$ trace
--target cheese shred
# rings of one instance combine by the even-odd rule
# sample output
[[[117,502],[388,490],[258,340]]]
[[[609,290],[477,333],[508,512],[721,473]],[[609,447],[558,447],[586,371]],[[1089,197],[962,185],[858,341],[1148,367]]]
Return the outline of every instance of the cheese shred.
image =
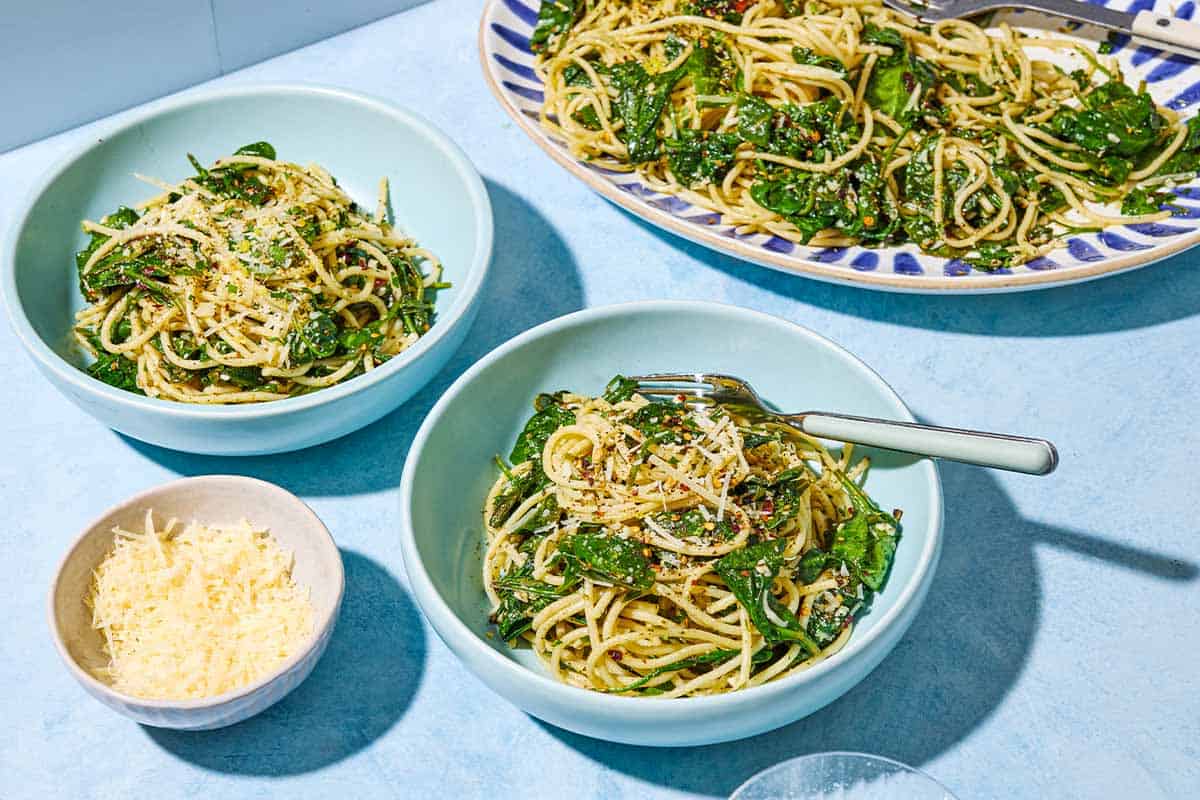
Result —
[[[282,665],[312,633],[312,611],[307,592],[297,587],[292,578],[293,559],[269,534],[243,521],[233,525],[208,527],[195,521],[175,533],[178,522],[172,518],[161,531],[155,528],[152,512],[147,510],[144,529],[141,533],[115,528],[114,546],[95,571],[89,601],[93,627],[101,632],[110,662],[95,675],[122,694],[157,699],[193,699],[209,697],[247,686]]]

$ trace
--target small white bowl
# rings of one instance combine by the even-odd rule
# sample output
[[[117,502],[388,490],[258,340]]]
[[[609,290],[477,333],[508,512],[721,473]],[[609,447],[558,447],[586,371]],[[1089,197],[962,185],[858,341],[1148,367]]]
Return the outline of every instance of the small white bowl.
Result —
[[[55,646],[72,675],[93,697],[127,717],[150,726],[188,730],[203,730],[227,726],[255,715],[282,699],[308,676],[329,642],[341,605],[344,588],[344,572],[340,553],[325,525],[298,497],[273,484],[248,477],[218,475],[182,479],[145,491],[108,510],[85,528],[61,561],[49,593],[48,617]],[[95,569],[112,547],[114,526],[141,531],[148,508],[161,523],[174,516],[185,523],[194,520],[207,524],[227,524],[246,519],[257,527],[267,529],[283,549],[294,555],[293,576],[299,586],[309,589],[313,613],[313,633],[304,646],[277,669],[250,685],[213,697],[194,700],[154,700],[121,694],[95,677],[92,671],[108,662],[99,632],[91,626],[91,613],[85,602]]]

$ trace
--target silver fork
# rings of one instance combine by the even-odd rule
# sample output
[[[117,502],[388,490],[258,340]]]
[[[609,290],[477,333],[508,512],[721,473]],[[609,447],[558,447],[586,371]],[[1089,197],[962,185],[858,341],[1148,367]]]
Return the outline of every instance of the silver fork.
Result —
[[[1009,8],[1033,10],[1056,16],[1096,25],[1106,29],[1131,35],[1159,47],[1200,59],[1200,24],[1147,10],[1133,14],[1075,0],[929,0],[914,2],[907,0],[882,0],[891,8],[929,23],[947,19],[962,19],[985,12]]]
[[[811,436],[1036,475],[1047,475],[1056,468],[1058,461],[1057,449],[1047,440],[813,411],[791,414],[771,411],[748,383],[733,376],[701,373],[681,374],[665,373],[631,377],[638,385],[637,392],[648,397],[674,397],[694,405],[724,405],[752,422],[773,422],[785,424]]]

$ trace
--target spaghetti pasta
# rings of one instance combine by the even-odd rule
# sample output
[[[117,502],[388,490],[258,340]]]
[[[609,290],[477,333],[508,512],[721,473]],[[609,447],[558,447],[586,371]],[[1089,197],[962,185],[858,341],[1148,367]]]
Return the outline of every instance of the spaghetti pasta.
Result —
[[[532,416],[483,507],[487,546],[483,561],[483,582],[501,638],[528,644],[556,678],[575,686],[610,693],[674,697],[703,695],[742,689],[802,671],[836,653],[849,639],[854,617],[883,584],[897,543],[899,512],[884,514],[858,486],[869,464],[853,460],[850,446],[836,457],[815,441],[788,429],[750,424],[730,409],[648,401],[619,375],[599,398],[565,392],[539,396]]]
[[[432,254],[393,229],[387,220],[387,182],[381,181],[375,217],[367,216],[323,168],[280,161],[269,143],[247,145],[207,169],[189,155],[197,174],[175,186],[149,180],[164,191],[135,210],[125,207],[99,221],[82,223],[91,243],[77,255],[81,290],[90,304],[76,315],[75,337],[96,359],[88,373],[117,387],[163,399],[202,404],[244,403],[274,400],[330,386],[369,371],[412,345],[431,326],[435,291],[448,285],[440,282],[440,264]]]
[[[1027,262],[1060,245],[1066,234],[1110,225],[1155,222],[1172,216],[1170,182],[1192,180],[1200,167],[1200,124],[1154,102],[1145,89],[1126,86],[1115,58],[1093,52],[1080,41],[956,19],[925,25],[871,0],[543,0],[531,44],[545,91],[540,124],[578,158],[602,169],[637,172],[648,187],[718,213],[738,234],[767,233],[800,243],[826,247],[914,244],[925,252],[959,259],[983,271]]]

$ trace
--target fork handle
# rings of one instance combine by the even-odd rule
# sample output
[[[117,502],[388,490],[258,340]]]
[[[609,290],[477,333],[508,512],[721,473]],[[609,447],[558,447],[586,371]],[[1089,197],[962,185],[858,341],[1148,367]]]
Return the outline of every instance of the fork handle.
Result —
[[[1036,475],[1046,475],[1057,467],[1058,457],[1054,445],[1047,440],[901,422],[826,413],[808,413],[782,416],[788,423],[811,436],[859,444],[924,456],[933,457]]]
[[[1146,10],[1134,14],[1105,6],[1077,0],[1010,0],[1006,2],[985,2],[981,4],[990,9],[1009,6],[1030,9],[1082,22],[1094,24],[1117,33],[1132,34],[1136,43],[1200,59],[1200,24],[1154,11]]]
[[[1152,40],[1154,44],[1166,45],[1167,49],[1194,57],[1200,56],[1200,24],[1147,10],[1138,12],[1134,18],[1131,27],[1134,36]]]

